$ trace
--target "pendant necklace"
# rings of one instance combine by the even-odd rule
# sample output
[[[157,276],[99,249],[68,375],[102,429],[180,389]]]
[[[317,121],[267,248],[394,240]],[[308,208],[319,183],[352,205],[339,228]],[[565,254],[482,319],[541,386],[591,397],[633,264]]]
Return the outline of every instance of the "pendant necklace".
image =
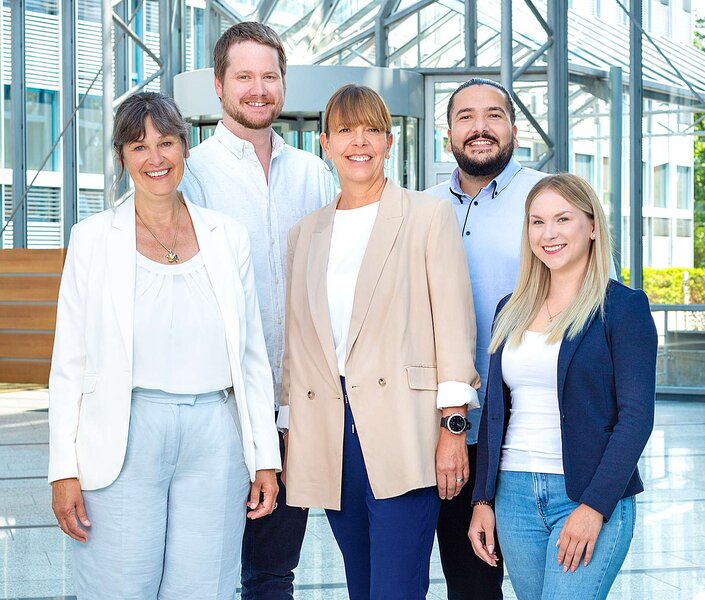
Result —
[[[556,314],[552,315],[549,308],[548,302],[547,298],[545,301],[546,311],[548,315],[548,323],[552,323],[554,319],[562,313],[565,308],[560,310]]]
[[[176,229],[171,249],[165,245],[147,225],[139,214],[135,208],[135,213],[137,217],[142,224],[152,236],[166,251],[165,256],[169,264],[178,263],[179,261],[179,257],[175,251],[179,228],[180,215],[182,202],[179,199],[178,204],[176,223]]]

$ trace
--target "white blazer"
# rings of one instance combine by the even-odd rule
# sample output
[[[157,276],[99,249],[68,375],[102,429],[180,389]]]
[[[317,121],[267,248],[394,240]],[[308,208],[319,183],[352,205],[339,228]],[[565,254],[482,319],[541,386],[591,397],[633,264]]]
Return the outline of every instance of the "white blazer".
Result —
[[[56,332],[49,383],[49,410],[50,442],[49,481],[77,477],[85,491],[109,486],[121,472],[127,444],[133,381],[133,333],[136,255],[135,213],[134,199],[130,198],[118,207],[87,218],[72,229],[59,293]],[[265,346],[250,254],[250,242],[245,228],[227,216],[186,202],[207,271],[224,321],[234,393],[241,426],[245,461],[252,481],[257,469],[281,469],[277,431],[275,426],[272,376]]]

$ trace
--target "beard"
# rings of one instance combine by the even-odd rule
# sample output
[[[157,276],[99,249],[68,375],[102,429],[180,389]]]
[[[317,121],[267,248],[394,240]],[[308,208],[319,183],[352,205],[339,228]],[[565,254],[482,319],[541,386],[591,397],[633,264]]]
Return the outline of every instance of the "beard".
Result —
[[[499,145],[499,149],[495,155],[483,156],[479,158],[472,158],[465,154],[464,149],[466,145],[473,141],[480,139],[486,139],[499,144],[499,140],[493,136],[488,134],[476,134],[466,139],[461,147],[457,146],[451,141],[451,149],[460,170],[472,177],[494,177],[503,171],[513,156],[514,145],[514,141],[513,137],[505,146]]]
[[[223,94],[222,101],[223,111],[229,115],[232,119],[247,129],[259,130],[268,128],[279,116],[283,107],[284,101],[283,97],[277,102],[273,104],[268,104],[270,111],[266,114],[259,115],[254,118],[247,114],[241,105],[243,103],[251,100],[268,102],[268,98],[244,99],[235,101],[229,96]]]

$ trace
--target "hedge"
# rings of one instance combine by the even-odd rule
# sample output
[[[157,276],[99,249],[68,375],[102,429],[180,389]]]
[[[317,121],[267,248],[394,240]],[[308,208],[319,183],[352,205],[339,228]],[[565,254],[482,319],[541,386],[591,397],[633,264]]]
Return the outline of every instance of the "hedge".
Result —
[[[685,303],[684,290],[684,272],[688,272],[689,304],[705,304],[705,268],[680,268],[673,267],[663,269],[643,268],[643,288],[652,304],[681,304]],[[629,269],[623,267],[622,274],[624,283],[629,286]]]

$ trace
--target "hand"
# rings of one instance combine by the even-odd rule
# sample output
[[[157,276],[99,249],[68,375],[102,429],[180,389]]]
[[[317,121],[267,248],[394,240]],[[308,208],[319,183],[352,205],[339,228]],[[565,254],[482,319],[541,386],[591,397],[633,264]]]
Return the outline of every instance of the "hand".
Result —
[[[597,538],[603,525],[603,516],[598,512],[584,504],[580,504],[567,518],[562,528],[557,544],[559,548],[558,557],[558,565],[562,564],[564,573],[570,569],[572,573],[578,568],[581,558],[585,553],[584,566],[588,565],[592,556]]]
[[[495,542],[494,538],[495,524],[495,515],[492,506],[478,504],[473,509],[472,517],[468,533],[474,552],[478,557],[491,566],[496,567],[498,559],[495,550]]]
[[[436,451],[436,471],[438,492],[441,499],[451,499],[458,495],[469,476],[469,468],[466,441],[466,436],[454,434],[445,429],[441,429]]]
[[[56,517],[61,530],[72,538],[84,544],[87,540],[87,533],[80,525],[90,528],[91,524],[86,514],[79,481],[75,478],[52,481],[52,509]]]
[[[255,480],[251,485],[250,499],[247,505],[250,510],[247,514],[247,518],[256,519],[270,514],[274,510],[276,498],[278,493],[278,486],[274,469],[257,470]]]

